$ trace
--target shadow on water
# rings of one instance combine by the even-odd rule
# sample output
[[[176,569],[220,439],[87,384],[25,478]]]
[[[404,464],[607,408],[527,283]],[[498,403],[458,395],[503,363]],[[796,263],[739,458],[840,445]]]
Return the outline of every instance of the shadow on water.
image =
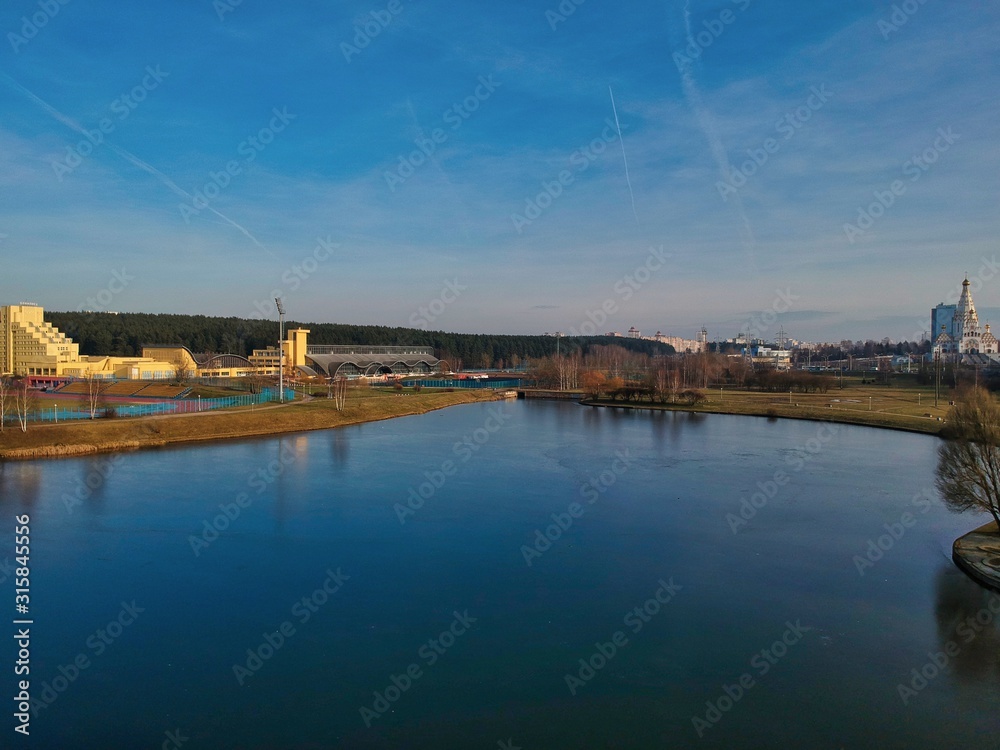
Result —
[[[1000,595],[981,586],[957,569],[942,568],[936,582],[935,614],[940,648],[943,652],[950,643],[952,651],[959,649],[951,661],[952,671],[958,681],[966,684],[977,685],[985,681],[993,682],[1000,679]]]

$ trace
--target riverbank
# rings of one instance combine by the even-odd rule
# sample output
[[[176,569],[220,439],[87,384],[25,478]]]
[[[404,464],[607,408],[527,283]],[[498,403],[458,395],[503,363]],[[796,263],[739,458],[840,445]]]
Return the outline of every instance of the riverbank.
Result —
[[[837,396],[809,394],[777,397],[772,394],[741,393],[736,392],[723,395],[713,394],[705,401],[696,405],[674,404],[634,403],[604,399],[584,399],[581,404],[586,406],[736,415],[832,422],[938,435],[944,426],[943,417],[948,407],[925,407],[915,403],[908,408],[895,404],[875,410],[873,397],[845,399]],[[879,400],[896,402],[901,400],[883,392]],[[914,414],[912,406],[928,410],[921,414]]]
[[[101,419],[51,425],[30,425],[26,434],[9,426],[0,436],[0,460],[22,460],[75,456],[159,447],[175,444],[266,436],[286,433],[318,430],[420,414],[459,404],[493,400],[497,398],[492,391],[482,390],[404,392],[400,394],[386,391],[360,390],[350,391],[343,411],[338,411],[333,400],[321,398],[295,402],[281,406],[209,412],[179,416],[166,416],[132,419]]]
[[[960,568],[980,583],[993,589],[1000,590],[1000,533],[994,520],[955,540],[953,547],[953,559]]]

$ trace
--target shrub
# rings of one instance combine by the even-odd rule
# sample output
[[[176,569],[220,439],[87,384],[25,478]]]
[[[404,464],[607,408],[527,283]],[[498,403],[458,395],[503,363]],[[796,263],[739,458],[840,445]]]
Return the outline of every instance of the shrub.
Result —
[[[695,389],[685,389],[679,395],[679,399],[684,403],[688,405],[696,405],[705,401],[706,399],[705,395],[700,391]]]

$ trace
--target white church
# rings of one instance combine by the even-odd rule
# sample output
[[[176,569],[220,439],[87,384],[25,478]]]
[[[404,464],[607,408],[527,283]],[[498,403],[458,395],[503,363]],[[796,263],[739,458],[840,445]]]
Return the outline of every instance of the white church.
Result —
[[[978,317],[972,297],[969,281],[967,277],[963,282],[961,295],[957,305],[940,304],[931,310],[932,342],[934,355],[946,360],[963,361],[973,364],[1000,363],[997,338],[991,333],[989,323],[981,331]]]

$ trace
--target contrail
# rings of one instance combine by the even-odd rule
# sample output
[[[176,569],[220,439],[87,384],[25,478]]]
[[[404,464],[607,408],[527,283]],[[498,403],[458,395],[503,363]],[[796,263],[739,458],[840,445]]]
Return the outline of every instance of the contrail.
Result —
[[[633,214],[638,228],[641,232],[641,228],[636,209],[633,190],[631,185],[626,154],[619,121],[613,96],[612,88],[609,84],[609,93],[611,97],[611,101],[617,130],[622,151],[627,185],[629,190]]]
[[[175,193],[184,198],[193,201],[194,197],[177,185],[174,181],[151,165],[128,151],[105,140],[106,145],[119,156],[155,177]],[[3,74],[8,83],[29,98],[54,118],[76,132],[86,137],[88,132],[76,122],[60,112],[22,85],[12,79],[8,75]],[[209,211],[239,231],[259,247],[273,256],[271,252],[262,244],[245,228],[241,225],[210,206],[205,206]]]
[[[690,61],[678,66],[685,95],[709,144],[714,159],[724,181],[729,180],[732,172],[727,153],[709,112],[702,99],[701,94],[693,75]],[[751,263],[757,271],[756,259],[753,248],[756,241],[738,190],[732,197],[742,223],[740,234]],[[686,0],[683,12],[686,38],[689,45],[696,47],[692,34],[690,20],[690,0]]]

